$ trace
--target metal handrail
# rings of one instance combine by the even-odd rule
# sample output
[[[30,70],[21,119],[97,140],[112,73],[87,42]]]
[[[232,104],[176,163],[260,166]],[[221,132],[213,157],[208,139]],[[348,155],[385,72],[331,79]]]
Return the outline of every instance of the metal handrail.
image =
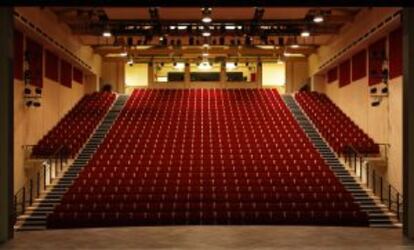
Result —
[[[44,161],[42,163],[42,168],[38,171],[25,182],[22,188],[17,191],[14,196],[14,217],[16,221],[18,216],[25,213],[27,207],[32,205],[34,200],[40,196],[40,193],[46,189],[48,184],[52,183],[53,181],[63,169],[63,164],[67,162],[67,157],[65,153],[66,146],[62,145],[51,155]],[[24,148],[32,147],[32,145],[24,146]]]
[[[352,145],[347,145],[345,149],[343,154],[345,162],[354,173],[366,187],[372,190],[373,194],[379,197],[381,201],[387,205],[388,209],[396,214],[399,221],[403,220],[402,219],[403,213],[402,209],[403,199],[403,195],[394,187],[382,176],[377,173],[374,168],[370,166],[368,162],[364,159],[368,156],[357,151]],[[363,165],[364,161],[365,163],[365,170]]]

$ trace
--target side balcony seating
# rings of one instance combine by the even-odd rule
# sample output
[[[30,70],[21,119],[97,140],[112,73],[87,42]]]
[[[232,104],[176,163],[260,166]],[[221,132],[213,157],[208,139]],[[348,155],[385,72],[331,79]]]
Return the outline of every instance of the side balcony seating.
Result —
[[[31,155],[36,158],[46,158],[56,152],[63,145],[66,156],[73,158],[84,144],[109,109],[115,98],[115,94],[111,93],[93,93],[85,96],[59,121],[57,125],[52,128],[34,147]]]
[[[312,121],[333,149],[338,153],[343,153],[347,150],[346,148],[349,144],[359,152],[365,154],[379,154],[379,145],[377,144],[360,128],[338,107],[324,94],[316,93],[318,92],[300,92],[295,94],[295,98]]]

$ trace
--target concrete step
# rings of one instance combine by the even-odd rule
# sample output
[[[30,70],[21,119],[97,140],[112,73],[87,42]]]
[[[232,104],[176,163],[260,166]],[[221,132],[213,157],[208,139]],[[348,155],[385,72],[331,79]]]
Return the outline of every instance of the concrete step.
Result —
[[[33,221],[46,220],[47,216],[43,215],[44,216],[34,215],[22,215],[18,217],[17,220]]]
[[[15,227],[15,230],[20,231],[35,231],[46,230],[46,226],[44,225],[45,226],[38,225],[40,226],[33,226],[21,225],[23,226]]]

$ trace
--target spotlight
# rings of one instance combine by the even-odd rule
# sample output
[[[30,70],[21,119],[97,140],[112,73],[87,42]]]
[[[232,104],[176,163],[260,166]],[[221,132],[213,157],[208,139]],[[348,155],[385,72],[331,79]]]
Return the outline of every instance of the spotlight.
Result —
[[[211,36],[211,32],[207,30],[205,30],[202,32],[202,36],[207,37]]]
[[[33,105],[33,101],[29,100],[27,101],[25,102],[27,103],[25,103],[27,107],[29,107]]]
[[[305,30],[301,32],[301,36],[304,37],[309,37],[310,36],[310,32],[307,30]]]
[[[33,106],[36,107],[40,107],[41,105],[41,103],[39,102],[33,102]]]
[[[316,23],[320,23],[324,22],[324,17],[323,16],[319,14],[320,15],[315,15],[313,18],[313,22]]]
[[[297,44],[295,43],[290,46],[290,47],[295,49],[301,47]]]
[[[388,87],[384,87],[383,89],[382,87],[381,93],[383,94],[387,94],[388,92]]]
[[[108,30],[107,30],[103,32],[102,35],[104,37],[111,37],[112,35],[112,33]]]
[[[42,93],[42,89],[41,88],[37,88],[36,87],[35,92],[37,95],[41,95]]]
[[[211,15],[212,9],[210,8],[202,8],[202,13],[203,15],[202,19],[201,19],[203,23],[211,23],[212,21]]]
[[[380,101],[378,100],[371,103],[372,108],[373,107],[376,107],[380,105]]]
[[[370,91],[371,94],[376,94],[377,92],[377,88],[375,87],[373,88],[371,88]]]
[[[30,95],[31,93],[31,89],[29,88],[25,88],[24,91],[25,96],[26,95]]]
[[[206,16],[202,18],[202,22],[204,23],[208,23],[212,22],[212,18],[210,16]]]

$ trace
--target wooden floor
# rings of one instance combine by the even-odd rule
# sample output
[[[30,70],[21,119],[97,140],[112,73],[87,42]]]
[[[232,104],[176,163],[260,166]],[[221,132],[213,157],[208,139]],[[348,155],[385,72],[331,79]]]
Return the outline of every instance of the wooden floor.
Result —
[[[407,242],[402,236],[400,229],[384,229],[345,227],[266,226],[182,226],[178,227],[136,227],[81,229],[63,230],[53,230],[33,232],[17,232],[13,240],[0,246],[0,249],[277,249],[388,249],[414,249],[414,242]]]

